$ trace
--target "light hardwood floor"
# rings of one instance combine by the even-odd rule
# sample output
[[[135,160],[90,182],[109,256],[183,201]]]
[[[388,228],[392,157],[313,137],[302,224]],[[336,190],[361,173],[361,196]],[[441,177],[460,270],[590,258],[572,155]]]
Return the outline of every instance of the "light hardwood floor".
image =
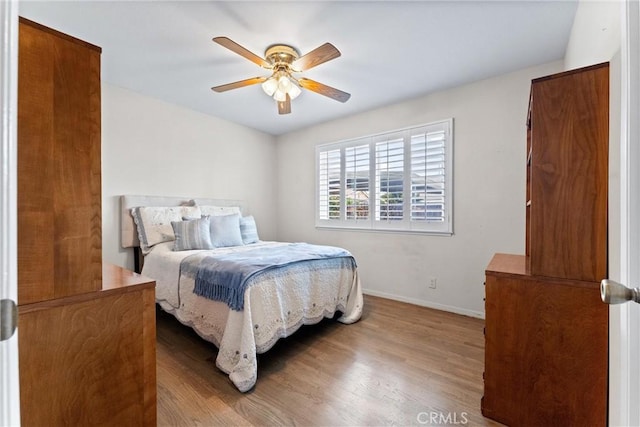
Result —
[[[157,323],[158,344],[157,349],[158,425],[201,426],[225,425],[375,426],[382,425],[439,425],[452,424],[476,426],[499,424],[483,417],[479,411],[483,387],[484,321],[376,297],[366,296],[363,318],[357,324],[345,325],[332,320],[326,320],[317,325],[304,327],[291,337],[279,341],[273,349],[259,357],[258,382],[249,393],[240,393],[215,366],[216,347],[200,338],[189,328],[182,325],[170,315],[158,310]]]

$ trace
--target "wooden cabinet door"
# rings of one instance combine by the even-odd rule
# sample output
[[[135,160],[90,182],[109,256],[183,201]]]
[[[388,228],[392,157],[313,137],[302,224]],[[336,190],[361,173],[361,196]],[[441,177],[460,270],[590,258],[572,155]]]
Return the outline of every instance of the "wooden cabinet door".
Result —
[[[532,86],[531,119],[531,197],[529,239],[531,262],[531,274],[535,275],[589,281],[599,281],[607,276],[607,233],[609,106],[609,72],[608,63],[534,80]]]
[[[533,278],[529,276],[488,275],[486,281],[486,338],[485,361],[485,392],[482,402],[483,414],[508,425],[521,426],[605,426],[607,419],[608,319],[608,308],[600,300],[598,283]]]
[[[101,285],[101,157],[100,132],[100,49],[94,46],[21,18],[19,26],[18,139],[18,304],[25,304],[98,290]]]
[[[146,289],[90,298],[83,301],[65,301],[75,297],[23,306],[19,316],[21,418],[24,426],[79,426],[88,425],[133,426],[154,426],[156,421],[155,320],[154,289]]]

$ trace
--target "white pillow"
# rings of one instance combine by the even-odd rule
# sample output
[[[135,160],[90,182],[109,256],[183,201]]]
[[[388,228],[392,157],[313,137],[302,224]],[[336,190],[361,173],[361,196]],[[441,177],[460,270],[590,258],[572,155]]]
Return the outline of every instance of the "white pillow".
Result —
[[[201,211],[202,215],[217,216],[221,216],[235,214],[241,214],[241,209],[237,206],[217,206],[205,205],[201,205],[197,207],[199,207]]]
[[[137,207],[132,209],[132,215],[137,226],[140,245],[143,254],[149,253],[152,247],[158,243],[175,240],[175,235],[171,223],[173,221],[181,221],[183,217],[201,217],[201,212],[198,206],[178,206],[176,207]]]

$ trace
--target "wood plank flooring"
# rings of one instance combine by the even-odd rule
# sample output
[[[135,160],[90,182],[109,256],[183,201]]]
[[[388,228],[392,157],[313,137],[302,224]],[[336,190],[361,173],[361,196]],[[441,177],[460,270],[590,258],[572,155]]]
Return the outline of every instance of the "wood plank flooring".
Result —
[[[182,325],[170,315],[157,311],[157,335],[158,425],[193,426],[266,425],[337,426],[420,425],[453,425],[492,426],[501,425],[481,416],[480,401],[483,391],[484,321],[376,297],[366,296],[363,318],[357,324],[345,325],[332,320],[326,320],[317,325],[304,327],[291,337],[280,341],[267,353],[259,356],[258,382],[249,393],[240,393],[215,365],[216,347],[200,338],[189,328]]]

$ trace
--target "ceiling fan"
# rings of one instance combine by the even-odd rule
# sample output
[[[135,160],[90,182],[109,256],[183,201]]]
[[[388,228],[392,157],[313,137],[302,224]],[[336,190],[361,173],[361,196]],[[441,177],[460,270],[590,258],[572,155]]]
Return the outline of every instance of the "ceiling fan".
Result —
[[[265,52],[265,58],[256,55],[227,37],[214,37],[213,41],[262,67],[273,71],[270,76],[251,78],[218,86],[212,87],[215,92],[223,92],[234,89],[261,83],[266,94],[273,97],[277,102],[279,114],[287,114],[291,112],[291,100],[296,98],[301,92],[301,87],[344,103],[350,98],[350,94],[313,80],[302,77],[296,78],[293,74],[305,71],[342,55],[332,44],[326,43],[301,57],[296,49],[288,45],[278,44],[268,47]]]

